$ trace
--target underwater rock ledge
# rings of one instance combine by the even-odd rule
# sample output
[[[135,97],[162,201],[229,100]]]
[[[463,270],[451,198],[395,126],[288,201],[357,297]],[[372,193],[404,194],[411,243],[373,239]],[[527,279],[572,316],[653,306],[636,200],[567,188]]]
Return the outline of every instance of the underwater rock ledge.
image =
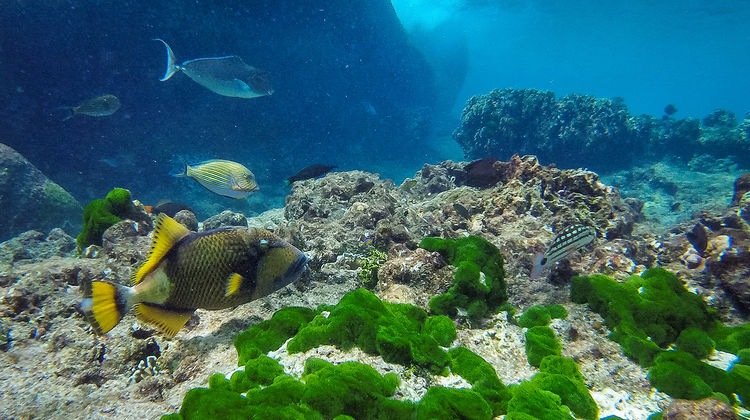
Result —
[[[534,305],[562,304],[570,315],[565,319],[553,319],[549,326],[561,342],[562,356],[574,358],[603,415],[616,414],[626,418],[641,418],[667,407],[671,399],[660,393],[652,394],[644,369],[625,357],[617,344],[609,340],[605,320],[582,305],[570,303],[568,281],[573,273],[603,273],[620,280],[658,264],[667,266],[723,314],[737,315],[726,293],[704,282],[704,273],[688,270],[678,257],[690,244],[676,232],[668,246],[660,245],[664,234],[641,231],[641,203],[622,197],[617,189],[603,184],[594,172],[541,166],[533,156],[513,156],[510,161],[491,164],[496,182],[481,190],[468,186],[467,162],[445,162],[427,166],[398,186],[374,174],[357,171],[331,173],[322,178],[295,183],[284,210],[274,210],[248,220],[248,224],[270,228],[290,241],[310,258],[310,276],[268,297],[230,310],[197,312],[175,339],[167,340],[128,316],[106,336],[95,336],[75,308],[80,301],[79,285],[86,279],[128,283],[131,270],[144,261],[150,242],[148,224],[123,220],[104,231],[102,245],[83,258],[71,257],[72,238],[39,234],[16,238],[32,250],[47,247],[47,251],[31,251],[28,258],[5,259],[0,276],[0,332],[3,336],[0,369],[0,410],[9,417],[153,417],[178,411],[187,390],[207,385],[209,376],[217,372],[232,373],[238,363],[233,341],[240,332],[272,316],[277,310],[290,306],[316,307],[321,304],[335,305],[346,293],[362,286],[362,263],[375,248],[387,255],[369,286],[379,298],[393,302],[412,303],[426,309],[430,298],[449,289],[456,272],[440,255],[417,247],[424,236],[456,238],[477,234],[495,245],[503,254],[510,305],[523,310]],[[456,343],[467,347],[492,365],[502,382],[509,385],[531,378],[538,371],[528,364],[524,350],[524,330],[502,313],[476,322],[458,314]],[[585,224],[596,229],[599,237],[589,247],[561,263],[547,278],[529,279],[533,253],[543,251],[556,232],[572,224]],[[311,354],[332,362],[359,360],[372,365],[382,374],[393,368],[370,356],[322,348]],[[414,386],[423,386],[430,377],[416,372]],[[238,217],[228,214],[210,222],[233,223]],[[284,366],[299,366],[300,360],[282,360]],[[401,389],[402,395],[418,395],[414,389]],[[3,243],[0,250],[14,248]]]

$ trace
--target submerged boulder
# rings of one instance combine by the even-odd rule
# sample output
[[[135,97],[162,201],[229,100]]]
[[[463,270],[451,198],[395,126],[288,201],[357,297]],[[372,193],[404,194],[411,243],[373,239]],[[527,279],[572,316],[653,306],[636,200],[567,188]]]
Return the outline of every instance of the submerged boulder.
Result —
[[[71,233],[80,229],[82,207],[76,199],[61,187],[46,177],[43,173],[16,151],[7,145],[0,143],[0,213],[5,218],[0,225],[0,240],[7,239],[27,230],[47,231],[56,227],[61,227]]]

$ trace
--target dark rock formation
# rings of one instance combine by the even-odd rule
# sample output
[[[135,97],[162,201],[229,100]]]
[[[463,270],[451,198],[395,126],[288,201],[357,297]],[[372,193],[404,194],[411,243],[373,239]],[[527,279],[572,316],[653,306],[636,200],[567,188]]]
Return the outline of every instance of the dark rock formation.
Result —
[[[69,193],[46,177],[43,173],[12,148],[0,143],[0,212],[4,220],[0,224],[0,240],[7,239],[15,235],[28,230],[48,231],[56,227],[62,227],[70,233],[76,233],[81,228],[83,207]]]
[[[468,158],[482,158],[493,155],[503,159],[515,153],[537,155],[543,163],[555,163],[565,167],[586,167],[604,170],[624,167],[649,157],[661,159],[666,155],[685,160],[705,153],[713,158],[731,157],[737,162],[750,162],[750,139],[745,128],[739,124],[733,113],[719,109],[700,121],[694,118],[678,119],[666,114],[660,120],[648,115],[632,116],[621,99],[606,99],[574,94],[557,99],[553,92],[530,89],[503,89],[471,98],[464,107],[461,126],[453,134]]]

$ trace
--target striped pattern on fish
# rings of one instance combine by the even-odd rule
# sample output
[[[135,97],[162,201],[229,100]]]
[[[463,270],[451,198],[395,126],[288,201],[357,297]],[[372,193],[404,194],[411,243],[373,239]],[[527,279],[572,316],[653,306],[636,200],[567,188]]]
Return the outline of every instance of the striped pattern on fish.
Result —
[[[556,236],[544,254],[537,254],[531,274],[531,278],[537,278],[542,272],[546,268],[566,258],[574,252],[592,242],[596,236],[596,231],[591,227],[583,225],[573,225],[566,228]]]

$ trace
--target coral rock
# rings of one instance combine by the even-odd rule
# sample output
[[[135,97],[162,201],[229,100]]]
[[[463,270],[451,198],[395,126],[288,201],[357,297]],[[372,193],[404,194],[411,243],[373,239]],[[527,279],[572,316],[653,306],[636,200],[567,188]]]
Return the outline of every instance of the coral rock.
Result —
[[[674,400],[663,413],[663,420],[734,420],[738,418],[734,409],[726,403],[713,398],[709,398],[697,401],[683,400]]]

